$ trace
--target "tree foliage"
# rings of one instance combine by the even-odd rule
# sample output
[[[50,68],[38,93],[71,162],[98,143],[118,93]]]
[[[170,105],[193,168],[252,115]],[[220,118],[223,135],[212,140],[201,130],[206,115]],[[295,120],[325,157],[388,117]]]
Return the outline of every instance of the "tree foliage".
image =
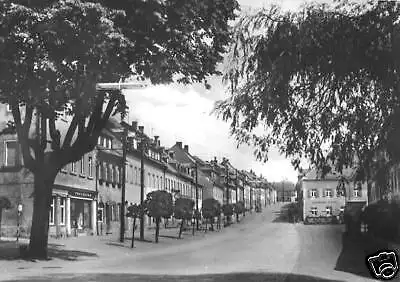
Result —
[[[222,58],[222,54],[231,37],[227,22],[235,18],[235,11],[238,7],[236,0],[222,1],[187,1],[183,4],[176,0],[161,1],[157,0],[144,1],[138,0],[115,1],[103,0],[43,0],[39,1],[21,0],[0,1],[0,102],[11,105],[13,118],[12,129],[16,131],[21,148],[24,164],[35,176],[34,208],[30,242],[30,249],[40,258],[47,257],[48,214],[51,202],[51,192],[55,177],[62,167],[81,158],[84,154],[94,149],[100,134],[110,116],[120,113],[123,117],[127,109],[124,95],[119,91],[96,91],[96,84],[100,82],[115,82],[132,79],[148,79],[153,83],[169,83],[175,81],[182,83],[203,82],[207,85],[206,76],[217,74],[216,65]],[[65,112],[70,123],[65,124],[60,120],[60,112]]]
[[[221,212],[221,205],[218,200],[217,200],[213,198],[206,198],[208,199],[204,199],[202,203],[202,214],[204,218],[208,219],[212,219],[216,217],[220,216]]]
[[[184,219],[188,220],[192,218],[193,214],[194,201],[190,199],[186,198],[179,198],[175,201],[174,210],[174,217],[177,219]]]
[[[158,243],[159,231],[159,227],[161,218],[166,218],[172,216],[173,212],[173,202],[172,195],[166,191],[162,190],[157,190],[151,192],[146,195],[145,205],[148,216],[155,218],[156,222],[156,227],[155,242]]]
[[[325,173],[332,167],[340,173],[344,167],[358,167],[357,179],[367,179],[373,177],[379,166],[375,152],[383,151],[389,154],[383,159],[396,162],[400,159],[400,101],[399,97],[400,35],[400,4],[395,1],[375,1],[363,2],[337,1],[332,4],[308,4],[297,12],[283,12],[275,6],[241,18],[234,29],[234,40],[229,52],[224,78],[231,93],[229,98],[218,103],[215,110],[223,119],[231,122],[231,131],[239,143],[248,143],[256,146],[256,158],[267,161],[269,148],[276,145],[281,153],[292,159],[294,166],[298,168],[302,159],[307,159]],[[264,129],[262,134],[257,133],[257,129]]]
[[[1,196],[0,199],[0,209],[10,209],[11,207],[11,203],[9,199],[10,198],[4,197],[6,196]]]
[[[234,208],[232,204],[224,204],[222,207],[222,211],[225,216],[232,216],[234,212]]]

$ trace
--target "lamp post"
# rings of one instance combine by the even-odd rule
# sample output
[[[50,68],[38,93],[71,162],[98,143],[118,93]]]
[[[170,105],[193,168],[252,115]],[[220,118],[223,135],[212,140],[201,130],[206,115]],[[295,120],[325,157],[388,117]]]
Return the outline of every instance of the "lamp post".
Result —
[[[19,203],[17,207],[17,240],[15,241],[19,242],[20,230],[20,218],[22,214],[23,207],[21,203]]]
[[[141,183],[140,202],[141,206],[143,209],[144,201],[144,175],[145,177],[144,170],[144,161],[145,153],[144,155],[145,145],[144,140],[142,136],[142,139],[140,143],[141,159]],[[140,217],[140,240],[143,241],[144,241],[144,214],[145,213],[141,212]]]
[[[198,169],[197,160],[195,163],[195,179],[196,183],[195,192],[196,199],[195,204],[196,202],[196,229],[199,230],[199,220],[198,215],[199,211],[198,206]]]
[[[121,195],[121,201],[120,220],[120,242],[124,242],[125,228],[125,201],[126,181],[126,167],[127,149],[127,145],[128,131],[127,127],[124,127],[123,133],[122,148],[122,154],[123,152],[122,161],[122,181],[121,186],[122,184],[121,190],[122,188]]]

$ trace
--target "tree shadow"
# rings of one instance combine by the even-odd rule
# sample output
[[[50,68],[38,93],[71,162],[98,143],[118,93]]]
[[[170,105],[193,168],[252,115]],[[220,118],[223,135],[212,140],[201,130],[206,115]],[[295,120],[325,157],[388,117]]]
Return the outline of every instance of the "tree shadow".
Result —
[[[267,281],[298,282],[308,282],[312,281],[319,282],[343,282],[340,280],[333,280],[315,276],[284,273],[271,273],[249,272],[244,273],[209,274],[195,275],[149,275],[127,274],[118,273],[90,274],[57,274],[50,276],[43,275],[36,277],[28,277],[24,280],[7,280],[8,282],[25,281],[95,281],[142,281],[157,282],[161,281],[165,282],[182,281],[189,282],[193,281],[200,282],[222,282],[226,281],[233,282],[239,282],[246,281],[250,282]]]
[[[374,254],[376,252],[380,250],[388,250],[388,244],[383,241],[379,241],[368,236],[362,235],[353,235],[351,236],[344,232],[342,239],[342,250],[338,258],[336,265],[335,270],[354,274],[362,277],[366,277],[371,278],[371,274],[368,268],[366,259],[368,255]]]
[[[95,253],[88,252],[76,250],[70,250],[64,249],[64,245],[60,244],[48,244],[48,260],[55,259],[59,259],[69,261],[75,261],[82,257],[97,257],[97,254]],[[31,259],[24,257],[20,252],[20,247],[25,248],[28,246],[25,244],[21,244],[19,245],[15,242],[4,242],[0,241],[0,260],[26,260],[35,261]]]

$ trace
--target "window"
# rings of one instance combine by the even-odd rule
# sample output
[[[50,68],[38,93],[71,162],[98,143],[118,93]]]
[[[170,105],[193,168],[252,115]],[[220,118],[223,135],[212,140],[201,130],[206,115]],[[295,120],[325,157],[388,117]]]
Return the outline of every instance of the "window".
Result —
[[[325,196],[328,197],[332,197],[332,190],[330,189],[326,189],[325,192]]]
[[[100,145],[102,145],[102,137],[99,136],[97,144]]]
[[[109,176],[108,173],[109,172],[108,169],[108,165],[105,163],[103,163],[104,169],[104,180],[107,181]]]
[[[340,207],[340,212],[343,213],[345,209],[345,207],[343,206]]]
[[[85,172],[84,168],[84,164],[85,166],[84,161],[84,156],[83,156],[80,161],[80,174],[83,175],[84,175],[84,170]]]
[[[13,167],[17,165],[17,153],[18,145],[17,141],[13,140],[14,141],[5,141],[5,166]]]
[[[76,173],[76,164],[77,163],[73,162],[71,164],[71,171],[72,173]]]
[[[111,182],[114,183],[116,182],[116,176],[115,178],[116,175],[115,168],[113,165],[111,168]]]
[[[134,174],[133,166],[131,164],[130,166],[130,170],[131,174],[130,172],[131,176],[130,179],[130,183],[133,184],[134,183],[134,179],[136,176],[135,172]]]
[[[112,169],[110,164],[107,164],[106,171],[107,169],[107,178],[106,178],[108,182],[112,182],[112,177],[113,177],[112,173]]]
[[[316,198],[317,196],[317,190],[316,189],[312,189],[311,192],[310,196],[313,198]]]
[[[134,183],[137,184],[138,182],[138,171],[136,166],[134,169]]]
[[[64,198],[60,198],[60,211],[61,215],[60,222],[61,225],[65,225],[65,205],[66,199]]]
[[[326,214],[327,216],[331,216],[332,214],[332,207],[328,207],[330,206],[326,207]]]
[[[120,167],[116,167],[115,170],[116,177],[115,178],[115,182],[118,184],[122,184],[120,177]]]
[[[88,158],[88,173],[89,177],[93,177],[93,159],[90,155]]]
[[[361,188],[361,183],[358,182],[355,187],[353,193],[354,193],[354,197],[361,197],[361,190],[362,186]]]
[[[151,186],[151,175],[152,174],[148,173],[148,178],[147,182],[149,187]]]
[[[107,148],[108,142],[106,137],[103,137],[103,147]]]
[[[53,196],[52,198],[50,210],[49,219],[49,223],[50,225],[54,225],[55,215],[55,199]]]
[[[67,166],[65,166],[61,169],[61,173],[62,172],[66,173],[67,171]]]
[[[311,214],[315,216],[317,215],[317,207],[312,207],[311,210]]]
[[[6,109],[7,112],[12,112],[12,108],[11,108],[10,104],[7,104]]]
[[[109,138],[107,138],[107,148],[112,149],[112,140]]]
[[[156,179],[154,173],[153,175],[153,186],[155,189],[156,185]]]
[[[97,211],[97,221],[102,223],[103,222],[104,214],[104,208],[103,206],[99,206],[98,210]]]

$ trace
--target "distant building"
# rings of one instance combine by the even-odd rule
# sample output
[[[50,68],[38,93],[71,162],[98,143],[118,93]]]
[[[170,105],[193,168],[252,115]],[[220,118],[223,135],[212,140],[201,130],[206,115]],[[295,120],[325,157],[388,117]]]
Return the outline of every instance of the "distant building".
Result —
[[[335,173],[335,172],[326,174],[324,177],[316,170],[309,170],[301,179],[300,183],[303,194],[303,218],[306,219],[309,217],[319,217],[338,216],[344,209],[346,204],[350,205],[354,202],[361,203],[367,203],[367,185],[364,183],[354,182],[354,170],[348,169],[341,174]],[[343,189],[338,189],[340,183],[343,183]]]

